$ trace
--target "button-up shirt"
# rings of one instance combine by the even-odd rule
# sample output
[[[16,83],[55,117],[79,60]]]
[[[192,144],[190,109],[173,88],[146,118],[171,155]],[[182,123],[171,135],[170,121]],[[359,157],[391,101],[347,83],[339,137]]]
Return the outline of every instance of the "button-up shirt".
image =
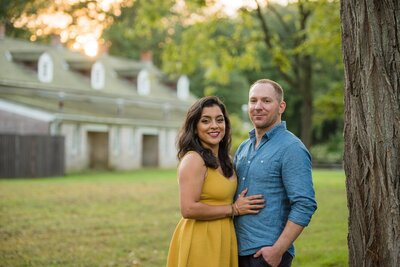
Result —
[[[234,163],[238,179],[238,187],[236,197],[243,189],[248,188],[247,196],[255,194],[263,194],[265,201],[265,207],[256,215],[250,214],[236,217],[235,224],[238,242],[239,256],[252,255],[264,246],[272,246],[280,236],[288,220],[304,227],[308,225],[317,207],[312,180],[312,167],[310,154],[302,142],[294,135],[286,129],[286,122],[281,122],[266,133],[256,148],[256,138],[254,128],[250,133],[250,138],[244,141],[239,147],[235,156]],[[292,243],[288,251],[294,256],[294,247]]]

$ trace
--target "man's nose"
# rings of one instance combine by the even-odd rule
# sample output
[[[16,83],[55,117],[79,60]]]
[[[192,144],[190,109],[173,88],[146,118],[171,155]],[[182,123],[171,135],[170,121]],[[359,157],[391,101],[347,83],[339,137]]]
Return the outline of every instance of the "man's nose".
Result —
[[[262,109],[262,102],[261,101],[257,101],[254,107],[256,109]]]

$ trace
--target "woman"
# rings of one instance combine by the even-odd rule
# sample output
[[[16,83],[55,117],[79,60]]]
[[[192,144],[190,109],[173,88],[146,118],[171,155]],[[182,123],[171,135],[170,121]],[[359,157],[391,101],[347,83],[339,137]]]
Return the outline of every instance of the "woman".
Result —
[[[216,96],[202,97],[190,107],[178,139],[178,158],[180,162],[178,169],[180,196],[180,208],[183,217],[178,224],[172,237],[167,262],[167,267],[237,267],[237,248],[236,237],[232,218],[239,215],[259,213],[259,209],[264,208],[264,201],[261,195],[245,197],[246,190],[242,191],[236,202],[232,204],[233,197],[237,186],[237,180],[229,153],[231,138],[231,125],[224,105]]]

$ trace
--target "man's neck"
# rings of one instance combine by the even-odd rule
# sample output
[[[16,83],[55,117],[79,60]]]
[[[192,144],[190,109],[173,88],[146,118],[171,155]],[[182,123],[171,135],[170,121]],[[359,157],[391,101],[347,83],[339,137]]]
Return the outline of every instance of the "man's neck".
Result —
[[[277,122],[267,128],[255,128],[255,133],[256,139],[255,148],[259,145],[263,137],[266,133],[277,125],[281,123],[281,121],[277,121]]]
[[[255,132],[256,141],[255,144],[255,148],[257,148],[266,132],[269,130],[265,129],[257,129],[256,127]]]

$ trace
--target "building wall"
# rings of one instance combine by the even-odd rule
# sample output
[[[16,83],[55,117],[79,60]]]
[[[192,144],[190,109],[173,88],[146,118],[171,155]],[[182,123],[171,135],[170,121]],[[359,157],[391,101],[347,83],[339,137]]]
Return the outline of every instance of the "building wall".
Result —
[[[72,123],[62,123],[59,128],[60,134],[65,137],[65,161],[66,172],[79,171],[83,170],[89,167],[89,158],[87,150],[87,140],[85,128],[85,125],[81,125]]]
[[[142,167],[147,158],[151,158],[156,154],[158,158],[156,167],[167,168],[173,168],[177,165],[175,142],[177,131],[176,129],[162,129],[155,127],[141,127],[129,126],[86,124],[63,123],[60,127],[61,134],[65,136],[66,172],[77,171],[81,171],[91,167],[91,149],[98,149],[98,153],[103,153],[105,148],[99,147],[102,144],[93,145],[93,143],[89,138],[93,137],[93,133],[107,133],[108,137],[108,165],[103,169],[122,170],[134,170]],[[155,138],[149,139],[155,141],[154,145],[150,143],[145,144],[143,143],[149,136]]]
[[[128,125],[113,125],[82,123],[59,121],[55,120],[51,123],[4,110],[0,110],[0,133],[29,134],[41,134],[62,135],[65,139],[65,168],[66,172],[83,171],[99,164],[95,164],[96,157],[92,156],[99,152],[98,158],[102,158],[105,152],[108,159],[103,160],[103,169],[122,170],[132,170],[140,168],[144,165],[148,167],[175,168],[177,164],[175,143],[177,134],[177,129],[172,128],[150,127],[144,127]],[[98,141],[105,138],[109,140]]]
[[[0,133],[26,134],[49,134],[49,123],[31,118],[27,118],[27,117],[6,111],[0,110]]]
[[[176,167],[177,163],[176,156],[176,151],[175,142],[177,133],[177,129],[163,128],[159,128],[139,127],[137,131],[137,138],[141,146],[143,145],[143,136],[149,136],[154,135],[158,136],[158,167],[165,168],[172,168]],[[142,147],[139,147],[138,155],[141,157],[144,152]],[[138,160],[141,164],[142,159]]]
[[[177,157],[176,140],[178,132],[177,129],[176,129],[165,128],[160,131],[160,137],[159,148],[160,154],[159,163],[159,167],[164,168],[173,168],[177,166]]]
[[[137,151],[140,144],[136,137],[136,131],[134,127],[128,126],[113,126],[110,130],[109,142],[110,150],[110,155],[109,160],[111,169],[122,170],[129,170],[136,169],[141,167]]]

